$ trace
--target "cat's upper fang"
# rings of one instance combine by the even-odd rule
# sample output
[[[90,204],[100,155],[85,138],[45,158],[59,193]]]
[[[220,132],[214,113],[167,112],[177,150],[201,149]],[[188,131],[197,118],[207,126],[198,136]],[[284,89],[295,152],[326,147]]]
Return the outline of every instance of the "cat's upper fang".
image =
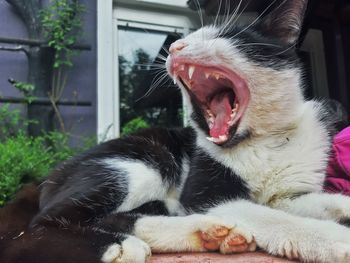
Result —
[[[189,65],[188,72],[189,79],[192,79],[193,73],[194,75],[195,67],[196,66],[191,65],[190,67]]]

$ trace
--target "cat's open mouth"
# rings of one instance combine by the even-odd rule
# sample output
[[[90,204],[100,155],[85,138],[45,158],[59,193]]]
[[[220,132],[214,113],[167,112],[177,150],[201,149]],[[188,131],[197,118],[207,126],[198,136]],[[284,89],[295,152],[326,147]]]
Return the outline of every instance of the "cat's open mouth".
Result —
[[[225,68],[213,66],[208,66],[186,63],[180,63],[180,61],[173,62],[172,74],[175,81],[180,81],[194,99],[200,108],[209,128],[209,135],[208,140],[221,145],[228,141],[234,133],[247,106],[249,98],[249,92],[246,86],[246,82],[235,73]]]

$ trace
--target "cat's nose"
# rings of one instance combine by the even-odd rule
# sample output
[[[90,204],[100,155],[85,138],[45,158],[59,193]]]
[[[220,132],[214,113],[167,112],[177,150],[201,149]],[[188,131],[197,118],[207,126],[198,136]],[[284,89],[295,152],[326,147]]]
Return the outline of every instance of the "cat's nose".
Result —
[[[169,49],[170,53],[174,53],[174,52],[182,50],[183,48],[187,46],[187,44],[182,41],[177,41],[171,44]]]

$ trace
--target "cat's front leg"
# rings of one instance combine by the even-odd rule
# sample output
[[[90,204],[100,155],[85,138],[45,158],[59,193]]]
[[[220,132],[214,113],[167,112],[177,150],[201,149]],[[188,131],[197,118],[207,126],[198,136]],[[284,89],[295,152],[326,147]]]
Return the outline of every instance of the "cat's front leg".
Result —
[[[155,252],[195,252],[214,251],[219,250],[223,253],[230,253],[250,251],[254,251],[256,247],[255,241],[252,235],[246,230],[234,224],[234,222],[225,222],[218,217],[198,214],[180,217],[153,216],[141,218],[136,221],[133,233],[139,238],[145,241],[151,248]]]
[[[226,221],[236,222],[253,234],[258,246],[271,254],[291,258],[296,258],[304,262],[339,263],[346,263],[350,262],[350,229],[331,221],[320,220],[292,215],[279,210],[255,204],[248,201],[240,200],[242,201],[232,201],[209,210],[209,214],[217,216]]]
[[[143,241],[133,236],[128,235],[121,243],[113,243],[105,248],[101,258],[101,261],[105,263],[143,263],[150,262],[151,254],[151,250],[149,246]]]
[[[276,207],[277,208],[292,214],[320,219],[330,220],[342,223],[350,223],[350,197],[343,195],[339,194],[317,193],[309,193],[311,194],[306,194],[294,199],[289,199],[283,200],[278,203]]]

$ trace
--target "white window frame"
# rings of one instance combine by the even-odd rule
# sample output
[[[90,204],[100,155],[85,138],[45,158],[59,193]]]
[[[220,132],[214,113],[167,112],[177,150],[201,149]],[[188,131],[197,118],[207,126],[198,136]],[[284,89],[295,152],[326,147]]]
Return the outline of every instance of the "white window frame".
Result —
[[[98,140],[103,141],[120,136],[119,85],[118,54],[118,41],[117,37],[118,25],[126,25],[134,27],[167,32],[175,32],[186,35],[192,30],[201,26],[198,13],[186,7],[155,3],[136,0],[102,0],[97,2],[97,49],[97,97],[97,132]],[[162,24],[165,20],[166,24]]]

